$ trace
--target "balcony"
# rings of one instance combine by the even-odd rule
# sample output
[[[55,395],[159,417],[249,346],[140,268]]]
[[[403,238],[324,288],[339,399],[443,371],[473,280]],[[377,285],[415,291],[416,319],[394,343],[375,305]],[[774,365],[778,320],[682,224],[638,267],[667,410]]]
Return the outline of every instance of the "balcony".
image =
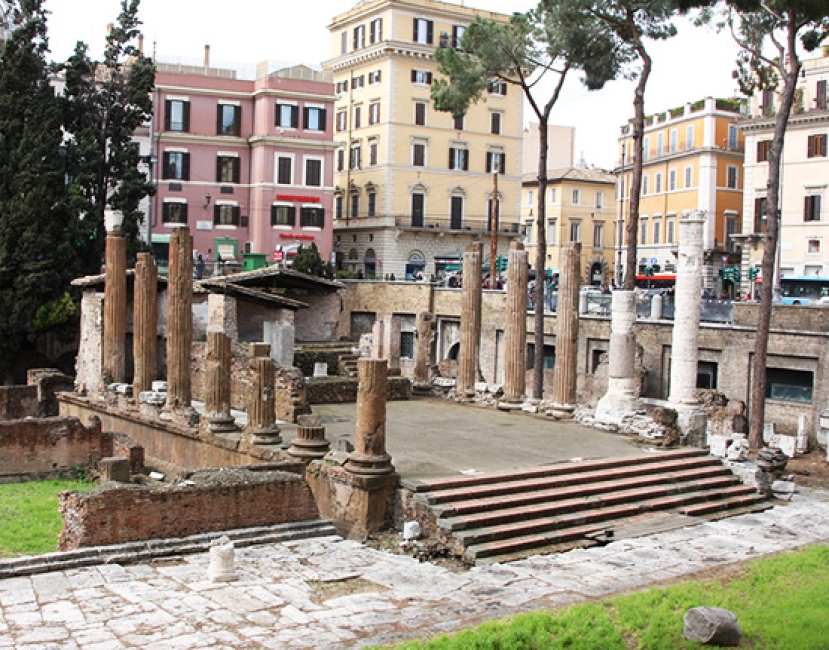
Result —
[[[425,217],[419,222],[410,215],[396,215],[395,220],[395,226],[402,229],[433,231],[438,232],[452,232],[478,234],[491,233],[488,219],[470,219],[454,220],[450,218]],[[500,233],[519,236],[524,234],[524,226],[517,222],[502,221],[497,229]]]

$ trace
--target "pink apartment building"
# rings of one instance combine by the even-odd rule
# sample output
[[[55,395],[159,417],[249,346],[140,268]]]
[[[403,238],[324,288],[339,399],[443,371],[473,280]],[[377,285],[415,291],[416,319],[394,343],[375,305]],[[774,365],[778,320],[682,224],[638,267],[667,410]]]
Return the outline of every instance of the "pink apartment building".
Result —
[[[281,261],[302,245],[316,244],[323,259],[329,259],[332,251],[333,161],[334,144],[332,134],[334,88],[329,75],[301,66],[272,70],[260,63],[254,80],[240,79],[234,70],[159,63],[156,77],[155,114],[151,140],[158,194],[153,198],[151,234],[154,247],[162,265],[172,228],[189,225],[196,249],[208,263],[251,260]]]

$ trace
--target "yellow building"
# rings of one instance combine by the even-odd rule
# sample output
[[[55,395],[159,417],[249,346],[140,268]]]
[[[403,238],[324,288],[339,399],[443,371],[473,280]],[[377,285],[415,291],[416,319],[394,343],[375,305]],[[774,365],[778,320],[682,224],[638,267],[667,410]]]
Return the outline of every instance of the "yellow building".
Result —
[[[472,241],[484,242],[485,259],[489,258],[490,222],[497,171],[498,248],[505,253],[511,239],[519,236],[519,214],[522,123],[522,96],[517,88],[494,83],[482,101],[473,105],[463,119],[455,120],[451,114],[434,111],[430,96],[431,84],[438,74],[434,53],[438,47],[457,47],[466,26],[477,16],[505,23],[509,16],[431,0],[367,0],[335,18],[330,26],[334,57],[323,65],[333,72],[337,96],[335,104],[335,139],[339,146],[335,159],[335,249],[338,268],[376,277],[412,278],[420,274],[441,276],[450,261]]]
[[[604,170],[584,167],[570,167],[548,171],[548,184],[546,196],[547,248],[545,268],[554,275],[560,267],[561,244],[572,242],[582,242],[581,268],[581,283],[598,286],[609,285],[613,282],[615,245],[614,234],[618,218],[618,212],[615,199],[615,175]],[[522,217],[526,233],[525,245],[528,251],[531,265],[535,266],[539,222],[537,218],[538,185],[537,172],[525,173],[522,185]]]
[[[707,219],[704,229],[704,288],[733,294],[739,287],[733,282],[719,280],[720,270],[739,266],[740,253],[732,235],[741,233],[742,223],[743,160],[744,140],[737,123],[740,118],[740,103],[735,100],[709,98],[647,117],[643,143],[644,155],[638,243],[639,273],[672,273],[675,269],[675,258],[679,236],[679,219],[686,210],[703,210]],[[632,140],[630,124],[622,127],[621,146],[621,212],[626,220],[629,215]]]

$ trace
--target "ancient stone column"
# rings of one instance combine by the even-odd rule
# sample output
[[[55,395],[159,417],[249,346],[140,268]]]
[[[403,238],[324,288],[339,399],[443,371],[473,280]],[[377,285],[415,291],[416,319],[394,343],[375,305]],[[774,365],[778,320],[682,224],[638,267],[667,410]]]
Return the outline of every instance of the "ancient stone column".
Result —
[[[596,419],[608,423],[620,423],[624,416],[636,411],[639,407],[639,388],[636,367],[636,341],[634,328],[636,320],[636,297],[633,291],[615,290],[612,295],[611,320],[611,332],[608,369],[608,386],[606,394],[599,400],[596,410]]]
[[[79,344],[75,373],[75,389],[79,394],[97,395],[104,387],[103,379],[102,336],[103,307],[104,295],[100,292],[83,292],[81,299],[81,310]]]
[[[372,342],[370,356],[373,358],[382,359],[386,359],[384,348],[384,343],[385,323],[383,319],[374,321],[372,328]]]
[[[581,243],[566,243],[561,246],[561,271],[556,318],[557,327],[556,338],[556,361],[554,369],[552,398],[553,402],[552,414],[559,419],[571,418],[575,412],[579,318],[579,288],[581,256]]]
[[[297,437],[292,440],[291,446],[287,451],[288,455],[306,462],[324,457],[330,449],[330,443],[325,437],[325,429],[318,415],[302,415],[298,417]]]
[[[167,406],[174,409],[190,409],[192,399],[191,384],[191,353],[193,329],[192,322],[192,278],[193,274],[192,239],[188,227],[178,227],[172,231],[169,250],[169,265],[167,307],[167,387],[168,391]]]
[[[104,300],[103,349],[103,376],[105,385],[115,382],[122,383],[126,381],[126,243],[121,231],[121,224],[123,217],[120,212],[106,211],[105,218],[107,233],[105,245],[105,266],[106,270]]]
[[[400,363],[401,320],[399,316],[389,315],[384,319],[383,338],[383,358],[387,359],[389,363],[389,368],[388,372],[389,376],[400,376],[401,372]]]
[[[526,393],[527,289],[529,268],[528,263],[528,254],[521,243],[513,242],[508,253],[506,309],[506,317],[504,337],[504,375],[503,398],[497,407],[504,410],[520,408]]]
[[[133,352],[134,362],[133,393],[136,397],[142,392],[152,390],[152,382],[156,379],[157,369],[158,330],[157,283],[158,276],[156,263],[149,252],[138,253],[136,262],[133,298]]]
[[[280,430],[275,421],[274,376],[274,363],[270,356],[270,346],[265,343],[251,343],[250,350],[251,388],[248,396],[247,407],[247,425],[246,436],[251,443],[262,445],[280,444],[282,440],[280,434]]]
[[[427,392],[431,390],[430,362],[432,345],[435,327],[435,318],[433,313],[425,311],[417,314],[416,324],[415,361],[413,375],[414,382],[413,389],[418,392]]]
[[[675,312],[671,352],[671,360],[669,406],[678,412],[678,428],[684,436],[692,435],[691,444],[703,444],[705,435],[705,416],[700,407],[697,391],[698,346],[703,268],[703,243],[705,211],[685,212],[680,220],[680,231],[675,292]]]
[[[228,323],[236,323],[236,302],[235,298],[222,294],[211,293],[208,297],[208,313],[206,367],[204,393],[205,415],[210,431],[216,433],[236,431],[237,427],[231,413],[231,367],[232,363],[231,338],[228,334]]]
[[[456,386],[456,395],[461,398],[474,396],[474,388],[477,377],[481,327],[482,291],[482,243],[472,243],[465,249],[463,256],[463,277],[459,351],[458,360],[458,372]]]
[[[360,358],[358,362],[358,387],[355,449],[349,456],[344,466],[351,474],[371,476],[389,474],[394,471],[390,456],[386,453],[385,440],[387,377],[388,369],[386,360]]]

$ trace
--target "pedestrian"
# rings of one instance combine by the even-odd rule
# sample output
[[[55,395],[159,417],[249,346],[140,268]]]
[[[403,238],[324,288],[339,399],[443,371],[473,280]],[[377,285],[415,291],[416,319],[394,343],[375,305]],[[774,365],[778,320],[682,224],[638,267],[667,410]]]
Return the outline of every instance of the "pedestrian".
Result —
[[[195,266],[195,276],[197,280],[203,279],[205,271],[206,264],[202,254],[198,254],[197,259]]]

